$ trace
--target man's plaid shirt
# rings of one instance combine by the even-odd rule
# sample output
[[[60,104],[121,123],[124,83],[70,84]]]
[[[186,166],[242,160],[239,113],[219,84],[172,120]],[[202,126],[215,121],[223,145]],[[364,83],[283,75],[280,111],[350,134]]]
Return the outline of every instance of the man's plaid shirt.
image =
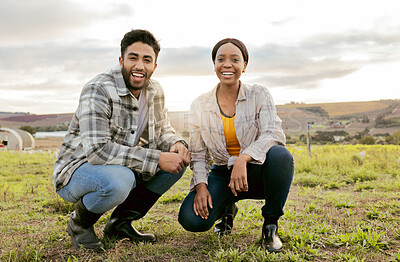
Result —
[[[126,87],[119,64],[104,73],[97,76],[85,85],[82,91],[78,107],[70,124],[68,132],[61,147],[59,156],[54,166],[53,181],[56,191],[67,185],[74,171],[81,165],[86,162],[96,165],[123,165],[140,174],[144,180],[148,180],[159,170],[158,163],[161,151],[168,152],[171,146],[177,142],[184,140],[180,137],[175,135],[175,130],[171,127],[164,104],[165,100],[163,89],[158,82],[151,79],[146,91],[149,119],[138,145],[133,145],[139,117],[138,102]]]
[[[236,111],[234,123],[237,138],[241,148],[240,153],[249,154],[253,159],[250,163],[257,164],[263,164],[267,153],[270,148],[275,145],[285,145],[286,138],[281,126],[282,120],[278,117],[273,100],[267,88],[260,85],[250,85],[241,83],[236,104]],[[196,185],[200,183],[204,183],[208,184],[209,164],[212,156],[213,164],[232,166],[236,160],[236,156],[230,156],[226,148],[226,144],[223,125],[220,110],[216,98],[217,86],[212,90],[202,95],[192,102],[190,111],[189,124],[190,133],[189,148],[191,155],[191,168],[193,172],[193,178],[189,189],[193,190]]]

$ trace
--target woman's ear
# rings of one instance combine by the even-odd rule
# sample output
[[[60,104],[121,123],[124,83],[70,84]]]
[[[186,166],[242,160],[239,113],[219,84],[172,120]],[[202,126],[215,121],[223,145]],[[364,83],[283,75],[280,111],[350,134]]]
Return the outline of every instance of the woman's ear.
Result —
[[[244,73],[247,67],[247,62],[244,62],[244,66],[242,72]]]

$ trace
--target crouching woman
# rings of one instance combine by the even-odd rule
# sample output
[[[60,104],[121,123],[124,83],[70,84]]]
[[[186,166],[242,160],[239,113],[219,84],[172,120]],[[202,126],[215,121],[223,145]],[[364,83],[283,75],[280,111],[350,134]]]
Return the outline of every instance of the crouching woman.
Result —
[[[234,218],[238,210],[235,202],[244,199],[265,199],[265,204],[261,209],[264,220],[262,228],[262,246],[270,252],[279,252],[282,248],[282,243],[277,234],[278,226],[278,219],[284,214],[283,210],[293,178],[294,166],[292,155],[285,147],[285,136],[281,127],[281,121],[277,114],[273,100],[267,88],[257,84],[251,85],[240,82],[240,78],[248,65],[249,55],[246,47],[240,40],[228,38],[218,42],[212,50],[212,59],[216,74],[220,81],[214,89],[202,95],[193,101],[190,112],[190,137],[191,167],[193,171],[193,176],[190,187],[191,191],[184,200],[179,213],[179,223],[187,230],[193,232],[208,231],[219,218],[220,220],[215,226],[215,232],[223,235],[231,232]],[[213,164],[210,170],[210,162],[212,156]]]

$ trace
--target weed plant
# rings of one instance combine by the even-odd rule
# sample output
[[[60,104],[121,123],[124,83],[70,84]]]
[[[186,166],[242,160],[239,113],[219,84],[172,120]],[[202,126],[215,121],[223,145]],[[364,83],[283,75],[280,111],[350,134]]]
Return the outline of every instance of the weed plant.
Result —
[[[154,232],[157,236],[156,244],[132,243],[125,239],[121,240],[103,238],[102,230],[110,215],[110,211],[103,215],[94,227],[105,246],[104,252],[99,253],[83,250],[75,250],[65,230],[74,205],[63,201],[54,191],[52,183],[52,175],[54,159],[51,154],[11,152],[0,152],[0,261],[267,261],[400,261],[400,164],[398,160],[400,156],[400,146],[377,145],[373,146],[348,145],[344,146],[320,146],[311,148],[311,157],[305,147],[289,147],[295,159],[295,174],[291,190],[285,209],[285,215],[279,220],[279,234],[284,244],[283,252],[276,254],[266,253],[259,245],[263,220],[260,209],[264,203],[259,200],[243,200],[238,203],[239,211],[234,222],[234,228],[231,235],[221,238],[215,235],[212,230],[201,233],[186,232],[177,221],[179,208],[188,191],[192,171],[187,171],[181,180],[164,195],[160,199],[145,217],[133,223],[141,232]]]

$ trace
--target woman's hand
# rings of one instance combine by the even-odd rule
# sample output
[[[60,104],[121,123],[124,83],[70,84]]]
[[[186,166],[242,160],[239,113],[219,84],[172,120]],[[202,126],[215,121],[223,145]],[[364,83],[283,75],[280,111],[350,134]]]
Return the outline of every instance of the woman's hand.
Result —
[[[243,192],[248,191],[247,174],[247,162],[248,162],[252,159],[250,155],[245,154],[241,154],[236,160],[232,170],[229,186],[234,196],[237,196],[237,192]]]
[[[205,183],[201,183],[196,186],[196,195],[194,201],[194,207],[193,205],[194,213],[198,216],[199,216],[203,219],[207,219],[209,214],[208,207],[208,205],[211,209],[213,208],[212,203],[212,199],[210,194]]]

